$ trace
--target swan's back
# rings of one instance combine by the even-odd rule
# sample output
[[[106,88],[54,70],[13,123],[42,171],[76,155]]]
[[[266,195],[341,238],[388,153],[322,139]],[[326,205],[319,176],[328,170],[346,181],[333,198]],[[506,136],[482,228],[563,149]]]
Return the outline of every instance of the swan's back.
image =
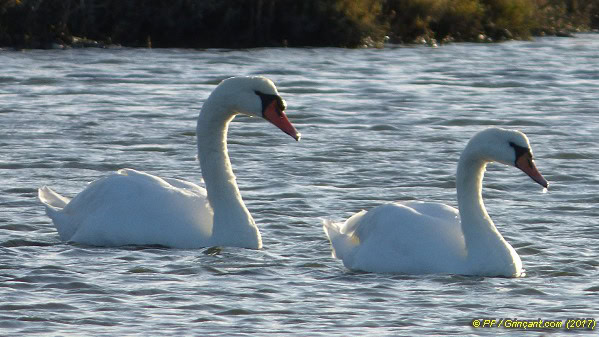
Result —
[[[344,224],[335,224],[325,221],[325,230],[329,236],[336,256],[343,260],[345,266],[351,269],[375,272],[401,272],[410,274],[435,273],[455,270],[465,259],[465,247],[457,210],[444,204],[417,202],[383,204],[367,212],[362,211],[353,216]]]
[[[206,190],[194,184],[176,179],[165,180],[149,174],[129,169],[124,169],[95,181],[70,201],[46,187],[39,190],[40,198],[46,206],[47,213],[52,219],[62,240],[101,246],[115,246],[131,244],[153,244],[183,248],[190,248],[208,246],[212,230],[212,212],[206,198]]]

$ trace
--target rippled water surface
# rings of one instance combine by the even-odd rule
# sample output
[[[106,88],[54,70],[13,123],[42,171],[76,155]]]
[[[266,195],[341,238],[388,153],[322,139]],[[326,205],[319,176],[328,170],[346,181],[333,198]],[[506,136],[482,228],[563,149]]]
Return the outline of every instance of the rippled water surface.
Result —
[[[480,334],[539,335],[550,332],[501,329],[475,329],[469,326],[474,318],[494,318],[558,320],[599,317],[599,36],[591,34],[568,38],[545,38],[534,41],[493,44],[455,44],[439,47],[390,47],[380,50],[312,49],[200,50],[88,49],[49,51],[0,51],[0,335],[270,335],[457,335]],[[258,251],[234,248],[182,250],[153,247],[99,248],[62,243],[37,197],[37,188],[47,184],[70,198],[95,179],[123,166],[198,182],[202,176],[196,159],[195,120],[205,98],[219,81],[230,76],[257,74],[272,78],[289,105],[288,116],[304,137],[298,143],[261,120],[239,117],[230,126],[229,151],[244,200],[263,233],[264,249]],[[342,220],[357,211],[389,201],[419,199],[456,205],[454,175],[459,154],[472,134],[489,126],[521,129],[529,136],[540,170],[551,183],[548,193],[516,169],[495,164],[488,167],[483,192],[487,209],[501,232],[521,256],[527,276],[516,279],[436,275],[416,276],[349,272],[332,255],[320,219]]]

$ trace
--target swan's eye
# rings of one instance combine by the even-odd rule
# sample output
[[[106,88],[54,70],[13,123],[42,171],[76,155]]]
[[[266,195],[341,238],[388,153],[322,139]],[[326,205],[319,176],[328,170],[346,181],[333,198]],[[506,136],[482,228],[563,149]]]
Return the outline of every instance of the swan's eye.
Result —
[[[530,148],[526,147],[520,146],[512,142],[510,142],[509,145],[514,148],[516,156],[516,161],[523,155],[528,154],[530,159],[528,160],[531,161],[532,161],[533,157]]]
[[[256,95],[257,95],[261,98],[263,111],[274,101],[276,101],[278,109],[277,108],[277,113],[281,116],[282,116],[282,112],[286,109],[286,104],[285,102],[280,96],[276,95],[269,94],[265,94],[259,91],[255,91]]]
[[[275,96],[277,101],[277,104],[280,110],[283,111],[286,109],[286,104],[285,100],[284,100],[279,96]]]

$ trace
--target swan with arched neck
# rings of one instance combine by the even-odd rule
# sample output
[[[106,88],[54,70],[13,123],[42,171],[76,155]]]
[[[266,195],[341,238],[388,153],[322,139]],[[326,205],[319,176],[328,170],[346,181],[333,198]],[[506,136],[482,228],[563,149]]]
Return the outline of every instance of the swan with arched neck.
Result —
[[[496,128],[489,128],[474,135],[461,154],[456,175],[458,209],[439,203],[413,201],[385,204],[369,210],[356,213],[343,223],[338,223],[328,220],[324,220],[324,230],[331,243],[334,256],[342,260],[348,269],[373,272],[417,274],[440,273],[491,276],[520,276],[523,272],[521,259],[515,250],[502,236],[486,211],[482,197],[482,181],[486,165],[494,161],[520,169],[545,188],[549,185],[536,167],[528,138],[522,132]]]
[[[298,141],[301,136],[285,116],[286,103],[281,97],[272,81],[263,77],[234,77],[223,81],[215,88],[204,103],[197,121],[198,156],[206,188],[184,180],[161,178],[148,173],[125,168],[93,182],[71,200],[62,196],[45,186],[39,189],[38,196],[45,206],[47,215],[51,218],[62,240],[98,246],[147,245],[159,245],[177,248],[195,248],[213,246],[232,246],[257,249],[262,247],[260,232],[241,197],[227,152],[227,130],[229,124],[237,114],[260,117],[265,119]]]

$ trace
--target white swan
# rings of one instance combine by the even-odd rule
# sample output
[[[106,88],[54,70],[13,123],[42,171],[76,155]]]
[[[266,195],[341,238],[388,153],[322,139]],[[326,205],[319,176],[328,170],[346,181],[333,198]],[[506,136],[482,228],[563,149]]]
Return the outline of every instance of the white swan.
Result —
[[[382,205],[368,211],[362,211],[352,216],[344,223],[334,223],[325,219],[324,230],[332,244],[333,256],[341,259],[348,269],[365,271],[414,274],[443,273],[489,276],[520,276],[522,272],[521,259],[513,248],[501,235],[487,213],[482,200],[482,180],[487,163],[495,161],[521,169],[535,181],[545,188],[549,185],[536,168],[528,139],[519,131],[491,128],[478,133],[469,141],[460,158],[457,171],[457,194],[459,211],[452,207],[440,203],[410,202],[394,203]]]
[[[130,169],[123,169],[93,182],[72,200],[62,197],[47,187],[39,188],[39,199],[46,205],[46,213],[52,220],[62,240],[98,246],[144,245],[153,244],[177,248],[195,248],[211,246],[231,246],[260,249],[262,245],[260,233],[239,192],[227,152],[227,128],[236,113],[263,117],[297,140],[300,135],[288,120],[284,112],[286,105],[272,82],[264,77],[235,77],[223,81],[214,90],[203,105],[197,121],[198,157],[207,189],[186,181],[175,179],[166,179]]]

